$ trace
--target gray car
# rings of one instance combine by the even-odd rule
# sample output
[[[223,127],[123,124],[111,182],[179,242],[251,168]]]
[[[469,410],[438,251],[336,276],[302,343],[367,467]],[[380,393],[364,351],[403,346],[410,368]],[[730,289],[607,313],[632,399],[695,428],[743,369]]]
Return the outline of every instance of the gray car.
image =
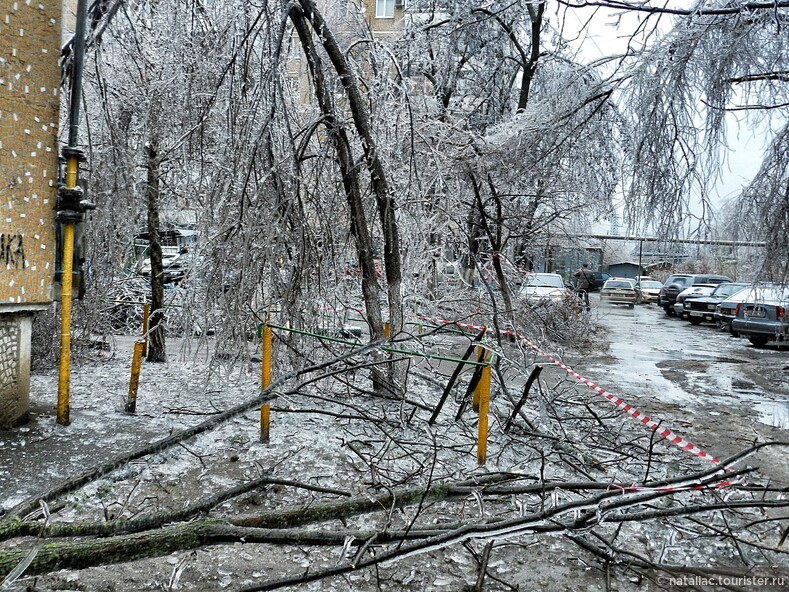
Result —
[[[789,341],[789,286],[778,286],[754,287],[745,301],[738,304],[735,310],[735,315],[731,322],[731,330],[747,338],[754,346],[763,347],[770,341],[785,342]]]
[[[687,288],[695,284],[718,284],[733,281],[726,276],[707,274],[673,274],[668,278],[659,292],[658,301],[658,305],[663,308],[667,315],[672,316],[675,314],[674,305],[676,301],[678,294]]]

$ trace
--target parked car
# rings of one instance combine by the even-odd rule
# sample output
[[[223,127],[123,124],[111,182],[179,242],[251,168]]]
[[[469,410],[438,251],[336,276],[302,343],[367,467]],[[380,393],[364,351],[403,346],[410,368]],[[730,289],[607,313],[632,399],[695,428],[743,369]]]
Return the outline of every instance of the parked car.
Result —
[[[658,281],[650,279],[637,279],[635,286],[637,294],[637,303],[648,303],[657,302],[662,284]]]
[[[591,292],[600,290],[606,281],[612,277],[611,275],[605,272],[595,271],[591,272],[592,276],[589,280],[590,286],[589,291]],[[578,282],[578,280],[570,276],[569,282],[571,286],[576,287]]]
[[[716,323],[719,329],[729,331],[734,337],[739,337],[739,334],[731,328],[731,323],[736,314],[736,309],[739,304],[746,301],[751,298],[754,290],[761,289],[772,286],[772,284],[761,284],[758,286],[751,286],[743,290],[736,293],[722,301],[716,307],[714,317]]]
[[[745,337],[754,345],[758,347],[764,347],[769,341],[784,342],[789,341],[789,286],[782,286],[762,287],[758,286],[751,290],[748,298],[737,305],[734,318],[731,323],[732,330]]]
[[[686,318],[685,309],[684,305],[687,300],[695,298],[707,296],[711,294],[717,286],[716,284],[695,284],[679,293],[673,306],[674,308],[675,315],[681,318]]]
[[[594,276],[591,281],[590,291],[596,291],[601,289],[607,280],[611,279],[610,273],[602,272],[598,271],[594,272]]]
[[[721,275],[703,274],[672,274],[664,283],[659,293],[658,304],[663,308],[667,315],[672,316],[676,313],[673,306],[676,301],[677,295],[683,290],[695,284],[718,284],[733,281],[729,278]]]
[[[568,298],[570,294],[566,287],[562,278],[559,274],[549,273],[534,273],[526,275],[519,294],[521,298],[525,299],[529,304],[533,304],[546,301],[563,301]]]
[[[739,282],[726,282],[716,286],[709,296],[704,296],[684,300],[684,318],[696,326],[704,322],[711,322],[715,321],[715,312],[717,307],[721,302],[748,287],[750,284]]]
[[[633,280],[620,278],[606,280],[600,292],[600,299],[601,303],[618,304],[626,304],[629,308],[633,308],[635,304],[637,295]]]
[[[180,249],[175,246],[162,246],[163,283],[167,284],[171,283],[175,284],[183,280],[190,270],[193,264],[192,255],[184,248]],[[150,258],[146,258],[138,264],[137,273],[150,281],[151,271],[151,262]]]

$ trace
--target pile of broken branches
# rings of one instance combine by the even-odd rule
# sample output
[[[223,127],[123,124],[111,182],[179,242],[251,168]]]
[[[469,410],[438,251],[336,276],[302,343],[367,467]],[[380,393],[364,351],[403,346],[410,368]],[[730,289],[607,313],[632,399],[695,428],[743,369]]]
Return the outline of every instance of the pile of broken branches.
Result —
[[[384,577],[400,584],[400,589],[422,589],[439,574],[482,590],[486,579],[502,589],[518,590],[519,576],[513,565],[527,560],[521,549],[545,547],[592,566],[603,582],[636,577],[657,582],[661,574],[786,577],[789,566],[783,545],[787,537],[787,489],[742,462],[779,443],[760,443],[722,462],[709,463],[671,445],[558,372],[537,372],[533,354],[519,343],[499,340],[485,343],[497,356],[490,412],[491,422],[486,465],[477,466],[478,418],[469,402],[470,371],[447,388],[457,367],[446,360],[476,344],[472,337],[435,330],[398,342],[396,352],[381,356],[378,343],[349,349],[337,341],[306,348],[303,341],[280,339],[278,348],[279,377],[267,388],[189,428],[102,464],[7,509],[0,523],[0,574],[7,584],[35,581],[46,590],[58,570],[75,570],[165,556],[200,548],[238,578],[236,590],[271,590],[317,582],[337,590],[337,579],[372,574],[374,590]],[[409,365],[405,388],[388,394],[368,387],[370,367],[397,362]],[[256,426],[245,417],[269,401],[281,436],[265,447],[257,439]],[[226,549],[240,546],[268,565],[256,572]],[[405,355],[403,351],[445,353],[442,359]],[[456,550],[468,552],[468,564],[458,568]],[[291,559],[297,548],[307,554],[307,563]],[[172,569],[170,589],[185,573]],[[160,558],[152,570],[171,570]]]

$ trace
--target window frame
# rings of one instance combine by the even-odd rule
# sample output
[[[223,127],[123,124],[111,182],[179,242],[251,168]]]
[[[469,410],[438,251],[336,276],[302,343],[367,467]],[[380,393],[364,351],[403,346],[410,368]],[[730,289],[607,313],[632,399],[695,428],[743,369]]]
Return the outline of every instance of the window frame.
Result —
[[[395,0],[376,0],[375,7],[375,19],[393,19],[395,10]],[[392,14],[386,14],[387,6],[390,10]]]

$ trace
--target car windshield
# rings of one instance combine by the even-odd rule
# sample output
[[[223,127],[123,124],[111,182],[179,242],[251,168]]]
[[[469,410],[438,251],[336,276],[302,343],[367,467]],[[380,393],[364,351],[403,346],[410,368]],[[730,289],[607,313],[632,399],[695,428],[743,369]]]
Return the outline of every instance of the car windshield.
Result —
[[[639,284],[641,288],[656,289],[658,289],[662,287],[662,285],[659,281],[642,280]]]
[[[542,287],[565,288],[561,276],[550,274],[537,274],[526,277],[526,285],[532,287]]]
[[[634,287],[629,281],[617,280],[610,280],[605,283],[605,288],[631,289]]]
[[[742,290],[748,286],[743,284],[727,283],[722,283],[716,288],[713,293],[714,296],[728,297]]]

